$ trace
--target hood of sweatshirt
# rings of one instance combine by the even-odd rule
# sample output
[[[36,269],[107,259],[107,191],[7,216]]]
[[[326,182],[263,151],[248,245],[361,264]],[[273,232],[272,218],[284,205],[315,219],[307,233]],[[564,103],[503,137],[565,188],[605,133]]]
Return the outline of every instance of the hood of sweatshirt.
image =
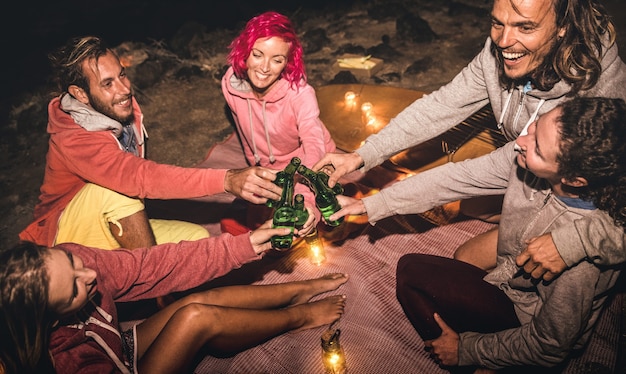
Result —
[[[61,133],[67,130],[77,129],[77,125],[90,132],[110,131],[116,141],[124,129],[121,123],[95,110],[91,107],[82,103],[67,93],[51,100],[48,109],[49,119],[47,127],[47,132],[52,135]],[[145,140],[148,136],[143,123],[143,115],[134,97],[132,99],[133,110],[135,119],[132,127],[137,144],[140,148],[137,153],[143,157],[144,153],[143,147]]]
[[[70,114],[75,123],[79,125],[88,131],[105,131],[110,130],[117,136],[121,135],[122,128],[122,124],[115,120],[95,110],[91,107],[83,103],[66,93],[61,96],[61,103],[60,108],[66,113]]]
[[[110,131],[117,137],[121,134],[123,126],[117,121],[95,110],[91,107],[82,103],[70,95],[66,93],[52,100],[49,106],[49,118],[47,130],[50,134],[58,133],[68,129],[73,129],[77,124],[89,132],[102,131]],[[135,117],[135,132],[145,132],[143,125],[143,115],[134,97],[132,99],[133,110]]]

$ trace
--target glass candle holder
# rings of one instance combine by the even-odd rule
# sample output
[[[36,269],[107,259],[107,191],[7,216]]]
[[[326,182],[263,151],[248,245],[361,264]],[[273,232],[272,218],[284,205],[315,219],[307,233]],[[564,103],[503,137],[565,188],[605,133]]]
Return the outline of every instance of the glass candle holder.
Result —
[[[304,237],[306,243],[309,251],[309,259],[312,264],[319,266],[326,260],[325,252],[322,240],[319,237],[318,231],[315,227],[311,232]]]
[[[338,329],[335,330],[329,329],[323,333],[321,338],[322,354],[322,358],[326,374],[343,374],[347,373],[346,361],[344,352],[339,342],[340,330]]]

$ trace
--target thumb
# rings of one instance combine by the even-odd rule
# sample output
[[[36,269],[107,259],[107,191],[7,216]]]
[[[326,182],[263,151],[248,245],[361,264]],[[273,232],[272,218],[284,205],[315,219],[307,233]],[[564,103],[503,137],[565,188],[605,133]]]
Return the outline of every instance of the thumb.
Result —
[[[452,330],[445,322],[438,313],[434,313],[434,318],[437,323],[441,329],[442,330],[442,334],[449,331],[453,331]]]
[[[516,262],[517,266],[521,267],[530,259],[530,255],[529,255],[527,250],[523,250],[516,258]]]

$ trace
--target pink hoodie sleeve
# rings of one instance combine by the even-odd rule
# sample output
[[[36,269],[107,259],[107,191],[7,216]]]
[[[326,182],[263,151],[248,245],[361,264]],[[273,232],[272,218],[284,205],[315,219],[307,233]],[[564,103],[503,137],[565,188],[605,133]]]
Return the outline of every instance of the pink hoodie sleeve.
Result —
[[[200,197],[224,192],[225,169],[208,169],[186,168],[170,165],[156,163],[120,150],[119,144],[110,131],[89,132],[74,125],[72,130],[73,121],[68,114],[62,113],[54,119],[58,121],[67,122],[68,129],[56,134],[51,134],[50,147],[50,154],[55,155],[70,171],[85,180],[133,197],[163,199],[186,198]]]
[[[83,259],[85,266],[94,269],[98,274],[99,287],[104,287],[117,302],[123,302],[157,297],[174,292],[189,290],[215,278],[219,277],[247,263],[262,258],[254,252],[250,241],[250,237],[247,233],[236,236],[228,234],[198,240],[164,244],[148,248],[130,250],[122,249],[109,251],[81,246],[76,244],[63,244],[66,248],[78,254]]]

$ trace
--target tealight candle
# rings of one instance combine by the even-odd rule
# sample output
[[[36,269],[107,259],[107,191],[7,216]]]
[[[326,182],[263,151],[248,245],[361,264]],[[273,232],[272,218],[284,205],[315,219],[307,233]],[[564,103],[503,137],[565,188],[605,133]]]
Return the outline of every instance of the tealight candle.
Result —
[[[306,235],[304,239],[308,246],[309,250],[309,259],[312,264],[319,266],[324,262],[326,258],[325,253],[324,247],[321,239],[320,239],[316,228],[314,228],[312,232]]]
[[[356,101],[356,94],[352,91],[347,91],[344,96],[345,104],[348,107],[352,107],[355,105]]]
[[[369,102],[365,102],[361,105],[362,117],[362,123],[367,126],[374,126],[376,122],[376,118],[373,112],[373,105]]]

